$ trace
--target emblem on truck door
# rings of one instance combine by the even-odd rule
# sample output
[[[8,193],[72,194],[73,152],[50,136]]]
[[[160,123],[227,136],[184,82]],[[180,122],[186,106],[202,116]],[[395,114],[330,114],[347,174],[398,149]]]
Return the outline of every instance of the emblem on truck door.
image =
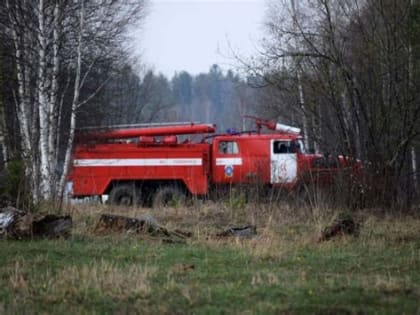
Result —
[[[234,172],[234,166],[232,165],[225,165],[224,169],[225,177],[232,177]]]

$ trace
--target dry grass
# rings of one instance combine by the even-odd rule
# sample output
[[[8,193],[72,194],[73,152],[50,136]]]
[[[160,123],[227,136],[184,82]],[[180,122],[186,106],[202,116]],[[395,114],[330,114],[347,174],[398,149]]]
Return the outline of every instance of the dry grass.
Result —
[[[246,204],[240,208],[230,208],[228,203],[224,202],[217,203],[209,201],[204,203],[197,201],[193,206],[157,209],[134,207],[124,207],[96,204],[80,204],[76,206],[68,206],[66,212],[72,215],[74,222],[73,235],[91,235],[101,214],[106,213],[124,215],[131,217],[139,217],[143,215],[152,215],[164,227],[170,230],[178,229],[190,232],[194,235],[194,241],[201,241],[214,244],[227,242],[214,239],[214,235],[232,226],[241,226],[249,224],[257,226],[258,237],[246,242],[252,247],[268,247],[267,251],[272,247],[291,244],[310,245],[314,244],[319,238],[321,231],[343,213],[343,209],[336,209],[317,207],[295,208],[285,203],[271,204]],[[382,237],[376,237],[381,234],[385,240],[397,243],[409,239],[417,239],[418,233],[419,217],[405,216],[397,217],[393,215],[385,216],[372,215],[370,210],[349,213],[361,226],[361,239],[372,239],[376,242],[381,242]],[[234,241],[241,247],[242,242]]]
[[[196,223],[200,221],[209,225],[214,224],[223,224],[236,223],[246,221],[253,224],[258,224],[265,223],[268,217],[273,221],[289,223],[296,223],[306,221],[309,215],[311,214],[309,210],[303,209],[296,209],[287,205],[286,203],[277,205],[271,204],[256,204],[250,203],[238,208],[234,207],[230,207],[228,203],[207,201],[188,207],[169,207],[157,210],[156,209],[136,207],[124,207],[108,205],[94,204],[82,204],[66,207],[65,212],[69,213],[75,217],[96,216],[105,213],[116,213],[129,216],[136,216],[144,214],[151,214],[159,220],[174,223]]]
[[[231,209],[227,203],[206,202],[192,207],[183,207],[167,208],[156,210],[148,208],[140,208],[136,207],[126,208],[113,206],[93,204],[79,205],[70,209],[75,222],[74,234],[95,236],[93,232],[101,213],[111,213],[136,217],[147,214],[156,218],[159,223],[169,230],[179,229],[185,231],[191,232],[193,236],[189,242],[192,246],[209,246],[213,248],[222,248],[226,247],[247,251],[254,259],[273,260],[279,260],[286,259],[295,252],[316,242],[317,236],[324,222],[328,222],[334,214],[333,212],[323,213],[321,209],[314,210],[301,208],[296,209],[284,203],[279,205],[269,204],[247,204],[242,208]],[[251,224],[257,226],[257,236],[249,239],[244,239],[232,237],[226,238],[218,238],[214,236],[228,227],[241,226]]]
[[[169,230],[177,229],[193,233],[192,243],[218,247],[229,246],[249,250],[255,257],[266,258],[279,258],[293,250],[316,244],[323,229],[337,218],[342,211],[335,209],[317,207],[313,208],[295,208],[285,203],[273,204],[246,204],[241,208],[229,208],[229,204],[223,202],[217,203],[209,201],[205,203],[196,203],[190,207],[180,207],[166,208],[157,210],[148,208],[132,207],[127,208],[115,206],[95,204],[83,204],[67,208],[74,220],[74,234],[95,236],[93,232],[100,215],[104,213],[118,214],[133,217],[138,217],[144,215],[151,215],[163,226]],[[213,237],[224,229],[234,226],[242,226],[248,224],[257,225],[258,237],[243,240],[236,238],[221,239]],[[369,232],[381,219],[381,226],[388,230],[388,223],[384,219],[366,215],[360,212],[353,214],[359,222],[363,222],[364,230],[363,237],[369,237]],[[397,236],[401,227],[389,226],[397,231],[391,232],[396,241],[403,236]],[[404,237],[410,237],[405,232]],[[389,223],[392,226],[392,218]],[[374,242],[378,242],[377,237]]]
[[[9,278],[9,284],[17,300],[27,299],[29,298],[52,302],[65,302],[70,300],[82,302],[87,299],[92,295],[103,295],[113,299],[122,300],[127,300],[133,297],[147,297],[151,291],[150,279],[154,276],[157,270],[155,267],[131,265],[125,268],[116,266],[114,263],[103,261],[81,266],[69,265],[53,273],[48,270],[44,273],[28,274],[27,269],[22,267],[21,262],[16,262],[15,267],[12,274]]]
[[[416,302],[420,297],[419,277],[420,264],[419,233],[420,219],[416,217],[377,216],[362,212],[351,213],[362,224],[359,237],[339,237],[323,242],[318,242],[318,235],[323,227],[331,223],[343,211],[329,208],[296,208],[284,203],[273,204],[248,204],[232,207],[233,203],[219,203],[207,202],[189,207],[168,208],[157,211],[147,208],[126,208],[95,204],[83,204],[67,208],[74,220],[73,236],[69,239],[28,242],[1,243],[4,255],[0,277],[3,289],[0,294],[7,304],[0,304],[0,313],[27,313],[35,306],[37,311],[62,310],[66,313],[131,313],[136,311],[147,314],[222,313],[334,313],[338,310],[344,313],[379,313],[390,308],[392,314],[418,310]],[[130,234],[95,236],[95,227],[102,213],[110,213],[135,217],[150,213],[163,226],[170,230],[178,229],[192,232],[192,238],[181,244],[166,244],[149,241]],[[257,236],[250,238],[227,237],[223,238],[214,236],[226,228],[246,224],[257,225]],[[20,312],[19,305],[27,307]]]

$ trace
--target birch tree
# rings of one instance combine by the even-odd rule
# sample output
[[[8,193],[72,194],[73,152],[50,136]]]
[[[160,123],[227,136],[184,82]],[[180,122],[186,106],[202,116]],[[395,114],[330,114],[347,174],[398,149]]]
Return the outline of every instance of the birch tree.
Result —
[[[129,1],[96,0],[92,1],[78,0],[70,1],[48,0],[6,0],[0,7],[7,19],[7,33],[14,46],[14,56],[17,86],[15,93],[15,102],[21,140],[22,157],[25,162],[27,175],[30,179],[32,193],[35,201],[54,199],[61,196],[65,182],[73,144],[74,134],[77,123],[77,112],[87,103],[106,85],[107,77],[101,78],[92,92],[82,93],[86,82],[98,63],[105,59],[111,61],[121,57],[121,48],[129,27],[141,20],[144,16],[145,4],[143,0]],[[65,152],[60,152],[60,145],[65,142]],[[66,135],[65,139],[59,138],[62,133]],[[64,106],[70,106],[69,110],[64,110]]]

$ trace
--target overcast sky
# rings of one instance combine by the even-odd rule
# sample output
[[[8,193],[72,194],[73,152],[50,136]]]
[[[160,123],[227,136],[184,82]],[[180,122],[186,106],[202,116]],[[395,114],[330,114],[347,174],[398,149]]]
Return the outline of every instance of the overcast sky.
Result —
[[[196,75],[201,72],[207,72],[212,64],[217,63],[225,69],[232,68],[234,62],[230,57],[229,46],[242,55],[246,56],[255,51],[256,44],[262,35],[263,31],[263,22],[266,0],[150,0],[149,13],[136,41],[135,45],[142,54],[142,60],[159,72],[171,77],[176,72],[184,70]]]

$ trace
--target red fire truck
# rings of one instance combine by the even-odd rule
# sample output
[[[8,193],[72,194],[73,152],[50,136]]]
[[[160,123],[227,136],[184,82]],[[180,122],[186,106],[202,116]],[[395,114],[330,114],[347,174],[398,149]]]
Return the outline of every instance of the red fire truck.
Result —
[[[290,190],[314,180],[330,183],[338,169],[354,168],[355,164],[343,157],[331,159],[319,154],[309,154],[305,152],[300,129],[266,120],[255,118],[257,130],[237,133],[215,134],[216,126],[209,124],[191,123],[159,124],[98,130],[86,130],[78,133],[74,150],[72,168],[69,175],[72,198],[108,195],[109,203],[129,205],[139,203],[151,205],[163,205],[173,200],[191,196],[204,197],[216,188],[231,187],[235,185],[259,185],[272,188],[278,187]],[[263,132],[263,127],[268,130]]]

